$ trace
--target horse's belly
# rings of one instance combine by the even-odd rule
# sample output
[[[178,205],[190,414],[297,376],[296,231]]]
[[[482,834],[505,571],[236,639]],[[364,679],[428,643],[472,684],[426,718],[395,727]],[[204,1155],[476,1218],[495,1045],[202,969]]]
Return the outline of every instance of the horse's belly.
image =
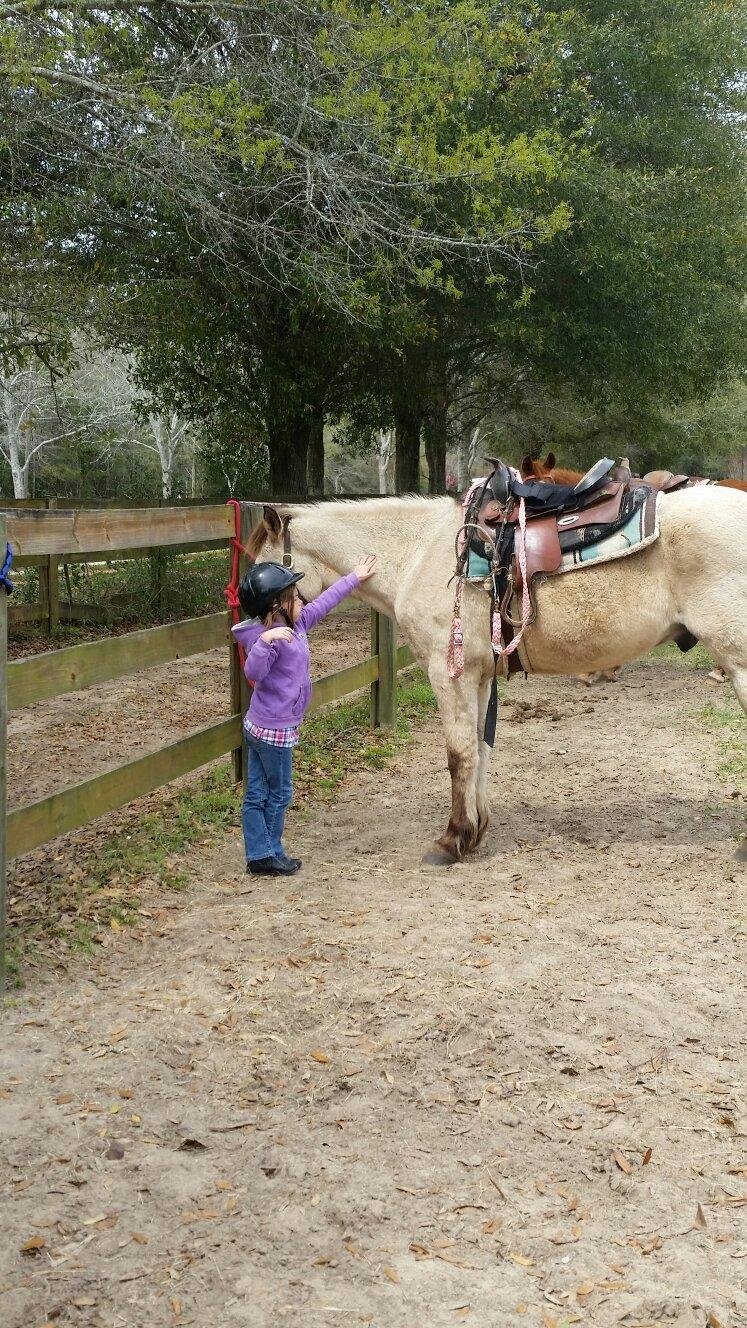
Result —
[[[671,597],[666,585],[662,552],[658,543],[639,553],[598,567],[585,567],[535,582],[536,621],[525,635],[526,651],[533,672],[572,673],[587,672],[625,662],[647,652],[665,636],[673,621]]]

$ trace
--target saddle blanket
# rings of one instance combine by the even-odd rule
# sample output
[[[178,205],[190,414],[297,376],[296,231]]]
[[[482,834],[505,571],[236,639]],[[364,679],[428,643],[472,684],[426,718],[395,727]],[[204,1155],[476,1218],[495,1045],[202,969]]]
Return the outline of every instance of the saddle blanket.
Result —
[[[562,552],[562,561],[556,575],[590,565],[618,559],[638,552],[659,538],[658,494],[652,494],[632,514],[626,522],[611,533],[598,535],[599,527],[588,527],[568,532],[564,538],[562,517],[557,521]],[[490,567],[487,559],[470,546],[467,573],[467,578],[471,583],[482,584],[489,577]]]
[[[659,538],[658,494],[653,495],[638,508],[620,529],[589,544],[583,543],[563,553],[562,562],[559,573],[565,572],[589,565],[618,559],[638,552]],[[559,526],[562,548],[562,517]]]

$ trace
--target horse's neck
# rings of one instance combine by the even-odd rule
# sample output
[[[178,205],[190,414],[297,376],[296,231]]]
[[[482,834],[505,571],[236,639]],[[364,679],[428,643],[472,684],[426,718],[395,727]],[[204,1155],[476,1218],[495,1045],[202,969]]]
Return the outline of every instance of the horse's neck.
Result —
[[[392,613],[396,597],[409,568],[423,548],[451,518],[457,527],[458,506],[450,499],[403,499],[363,501],[359,503],[322,503],[313,508],[297,508],[293,515],[291,533],[294,546],[311,556],[338,576],[349,573],[363,554],[374,554],[378,562],[377,573],[371,584],[365,582],[361,588],[362,597],[384,612]]]

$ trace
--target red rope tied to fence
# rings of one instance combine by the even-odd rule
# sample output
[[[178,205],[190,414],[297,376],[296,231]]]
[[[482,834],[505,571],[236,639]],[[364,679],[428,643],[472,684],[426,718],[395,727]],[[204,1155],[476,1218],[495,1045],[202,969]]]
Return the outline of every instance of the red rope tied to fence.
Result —
[[[223,592],[232,617],[232,621],[234,625],[241,621],[240,604],[238,596],[239,576],[239,559],[243,550],[240,541],[241,519],[241,506],[239,500],[229,499],[226,504],[234,509],[235,531],[231,540],[232,554],[230,574],[230,579]],[[236,642],[241,666],[243,671],[246,658],[246,652],[240,642]]]

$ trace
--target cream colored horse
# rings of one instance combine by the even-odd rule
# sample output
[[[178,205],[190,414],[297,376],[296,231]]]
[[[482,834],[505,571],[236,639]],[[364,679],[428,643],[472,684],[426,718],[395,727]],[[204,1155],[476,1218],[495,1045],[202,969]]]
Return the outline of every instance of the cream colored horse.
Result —
[[[281,518],[288,522],[295,568],[306,573],[303,590],[311,598],[335,578],[350,571],[361,552],[377,554],[378,573],[360,588],[360,598],[395,618],[402,633],[429,675],[444,728],[453,791],[449,823],[429,861],[453,862],[478,845],[488,825],[487,770],[490,750],[481,739],[494,665],[489,630],[489,599],[481,589],[466,586],[463,603],[465,670],[458,682],[449,678],[445,661],[452,616],[455,539],[462,521],[461,506],[452,498],[405,497],[265,508],[263,523],[251,536],[250,556],[281,562],[283,551]],[[709,486],[665,495],[660,498],[660,538],[638,554],[540,581],[535,587],[536,621],[525,633],[526,659],[533,672],[551,674],[591,672],[634,659],[673,637],[682,626],[704,643],[729,674],[741,704],[747,714],[747,498],[739,492]]]

